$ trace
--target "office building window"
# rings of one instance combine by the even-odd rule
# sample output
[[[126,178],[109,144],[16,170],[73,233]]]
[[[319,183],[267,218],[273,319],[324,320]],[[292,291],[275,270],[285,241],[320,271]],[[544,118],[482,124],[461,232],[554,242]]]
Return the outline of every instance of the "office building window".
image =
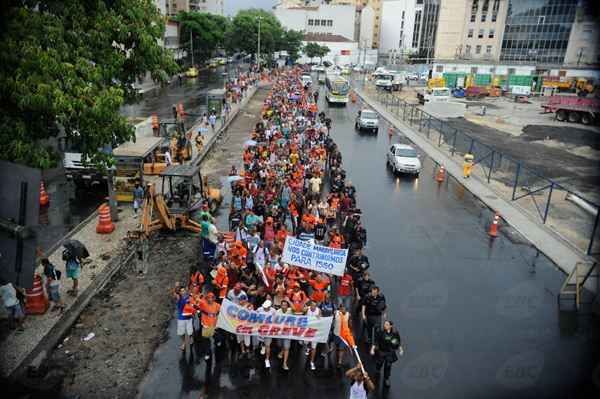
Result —
[[[440,72],[439,73],[443,72],[443,65],[436,65],[436,72]]]
[[[477,74],[478,72],[478,67],[471,67],[471,72],[469,73],[473,74]]]
[[[482,9],[482,13],[487,13],[489,9],[489,0],[484,0],[483,2]]]
[[[412,43],[412,47],[414,48],[418,47],[419,41],[419,34],[421,27],[421,22],[422,12],[421,10],[417,10],[415,14],[415,20],[413,34]]]
[[[473,14],[477,14],[478,8],[478,0],[473,0],[471,13]]]
[[[474,30],[473,29],[469,29],[468,32],[468,38],[472,38],[474,33]]]
[[[475,53],[478,54],[482,53],[481,52],[481,47],[483,46],[479,45],[476,45]]]
[[[492,47],[491,45],[487,45],[486,48],[486,54],[489,55],[490,55],[492,51]]]
[[[490,29],[488,34],[488,38],[494,38],[495,34],[495,30],[494,29]]]
[[[497,20],[497,14],[495,13],[493,13],[491,19],[492,22],[496,22]]]
[[[321,20],[321,26],[327,26],[327,20]]]
[[[475,22],[476,20],[476,14],[471,14],[470,22]]]
[[[314,22],[313,19],[309,19],[308,21],[308,25],[311,26],[313,26]]]
[[[480,29],[478,34],[478,38],[483,38],[484,36],[484,29]]]
[[[482,14],[481,17],[481,22],[485,22],[487,17],[487,14]]]
[[[402,19],[406,18],[405,17],[405,11],[402,11]]]
[[[471,45],[466,45],[465,47],[465,51],[466,55],[470,55],[471,51]]]
[[[316,19],[314,21],[314,26],[319,26],[320,24],[320,20]]]
[[[328,26],[330,26],[330,28],[333,24],[333,20],[328,20]]]

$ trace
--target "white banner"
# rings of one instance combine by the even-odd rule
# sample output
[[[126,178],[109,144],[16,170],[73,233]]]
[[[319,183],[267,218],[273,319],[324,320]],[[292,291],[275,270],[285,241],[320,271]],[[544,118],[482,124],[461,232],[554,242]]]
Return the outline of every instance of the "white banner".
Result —
[[[304,268],[320,272],[343,276],[345,268],[348,251],[347,249],[338,249],[317,245],[288,236],[286,239],[282,257],[283,262]]]
[[[249,310],[226,299],[224,299],[222,303],[217,322],[217,327],[234,334],[241,334],[255,336],[319,342],[323,343],[327,342],[333,317],[319,317],[287,314],[285,315],[277,314],[274,309],[272,314],[265,313]]]

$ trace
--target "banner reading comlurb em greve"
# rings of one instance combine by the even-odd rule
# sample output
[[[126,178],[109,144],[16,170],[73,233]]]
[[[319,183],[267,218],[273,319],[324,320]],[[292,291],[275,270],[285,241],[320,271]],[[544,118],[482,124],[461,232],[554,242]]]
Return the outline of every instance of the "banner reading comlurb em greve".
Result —
[[[274,310],[272,314],[267,314],[249,310],[224,298],[219,314],[217,322],[217,327],[225,330],[231,333],[265,337],[321,342],[327,342],[333,317],[317,317],[287,314],[287,315],[276,314]]]
[[[319,272],[343,276],[348,253],[348,249],[339,249],[322,246],[288,236],[286,239],[282,256],[283,262]]]

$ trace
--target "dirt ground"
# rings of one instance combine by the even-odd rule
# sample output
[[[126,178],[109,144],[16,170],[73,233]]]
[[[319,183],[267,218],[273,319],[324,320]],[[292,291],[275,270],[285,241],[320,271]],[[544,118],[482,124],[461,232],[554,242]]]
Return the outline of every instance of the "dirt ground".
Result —
[[[95,296],[62,342],[49,357],[38,376],[21,382],[23,388],[12,386],[15,397],[32,398],[135,398],[138,385],[148,367],[155,348],[166,338],[166,329],[173,314],[174,305],[169,291],[176,281],[186,281],[190,268],[197,265],[199,257],[199,239],[190,233],[180,232],[175,234],[159,233],[152,237],[147,273],[142,276],[138,275],[135,260],[123,266],[102,291]],[[233,162],[238,164],[243,143],[248,137],[249,130],[258,120],[261,106],[268,89],[260,89],[222,137],[202,164],[203,172],[209,176],[209,185],[219,187]],[[91,332],[95,336],[88,340],[84,340]]]

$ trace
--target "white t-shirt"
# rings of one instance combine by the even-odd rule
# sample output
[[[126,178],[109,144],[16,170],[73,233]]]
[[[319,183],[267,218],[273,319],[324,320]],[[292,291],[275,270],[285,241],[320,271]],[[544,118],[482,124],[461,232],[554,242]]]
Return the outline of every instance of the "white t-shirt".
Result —
[[[364,382],[355,381],[352,385],[350,389],[350,394],[349,399],[367,399],[367,392],[364,386]]]
[[[321,178],[315,176],[310,179],[309,182],[310,183],[312,192],[317,193],[320,191],[321,179]]]
[[[16,291],[11,282],[1,286],[0,289],[0,294],[2,298],[5,307],[9,307],[14,306],[18,304],[18,300],[16,295]]]
[[[168,165],[169,165],[173,162],[172,161],[171,155],[169,151],[165,151],[164,155],[165,159],[165,163]]]
[[[320,309],[317,307],[315,307],[315,310],[311,310],[311,308],[309,307],[306,312],[306,314],[307,316],[320,317],[321,311],[320,313]]]
[[[215,225],[211,223],[209,226],[208,231],[208,239],[213,243],[217,243],[218,241],[218,231]]]
[[[237,294],[236,294],[234,289],[232,289],[228,292],[227,296],[227,300],[228,299],[232,302],[239,305],[242,300],[248,301],[248,297],[244,290],[239,290],[241,291]]]

